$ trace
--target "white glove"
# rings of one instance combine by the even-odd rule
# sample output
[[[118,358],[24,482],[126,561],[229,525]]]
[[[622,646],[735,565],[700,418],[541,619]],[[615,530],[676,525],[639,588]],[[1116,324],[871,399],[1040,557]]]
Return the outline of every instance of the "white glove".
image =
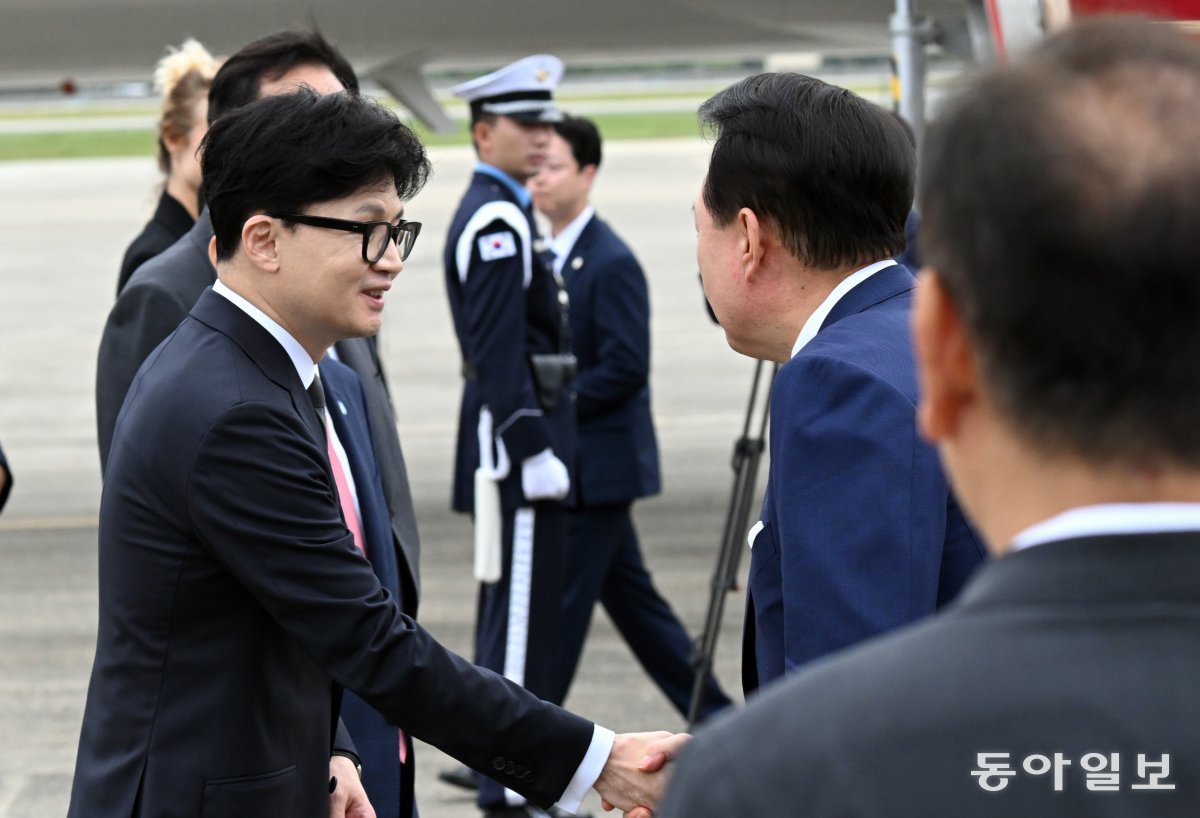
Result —
[[[570,488],[570,480],[567,468],[554,454],[549,447],[537,454],[523,460],[521,477],[524,496],[528,500],[560,500],[566,497]]]

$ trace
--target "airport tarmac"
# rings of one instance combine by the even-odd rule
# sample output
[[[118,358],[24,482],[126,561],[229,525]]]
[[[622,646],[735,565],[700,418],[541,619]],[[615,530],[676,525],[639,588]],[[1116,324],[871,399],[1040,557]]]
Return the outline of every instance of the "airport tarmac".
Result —
[[[151,158],[0,163],[0,438],[15,472],[15,489],[0,525],[0,818],[58,815],[65,813],[87,680],[94,648],[96,613],[96,528],[101,486],[95,440],[93,392],[98,339],[112,301],[121,253],[153,210],[158,177]],[[700,139],[608,143],[594,198],[598,210],[631,245],[646,270],[651,289],[653,348],[652,383],[665,486],[664,494],[636,505],[644,552],[660,588],[694,634],[702,625],[732,478],[730,463],[734,439],[741,431],[754,363],[730,351],[705,312],[697,280],[691,205],[705,169],[709,145]],[[392,385],[423,541],[421,622],[450,647],[469,654],[474,607],[469,521],[449,512],[450,469],[459,391],[459,357],[443,289],[442,240],[475,158],[468,147],[431,150],[435,171],[427,189],[408,205],[406,217],[424,222],[422,237],[389,295],[381,346]],[[684,723],[652,685],[602,614],[598,615],[568,707],[619,731],[682,728]],[[462,818],[477,814],[470,795],[437,782],[434,774],[451,762],[430,747],[417,752],[418,800],[423,818]],[[717,674],[731,696],[739,692],[740,626],[744,596],[730,596],[717,654]],[[600,812],[594,794],[584,808]]]

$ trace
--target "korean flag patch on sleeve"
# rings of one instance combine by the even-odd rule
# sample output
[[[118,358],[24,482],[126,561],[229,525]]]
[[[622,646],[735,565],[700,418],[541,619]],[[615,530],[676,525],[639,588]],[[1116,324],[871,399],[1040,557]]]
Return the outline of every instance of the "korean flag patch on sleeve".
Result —
[[[502,231],[479,237],[477,241],[481,259],[486,262],[515,256],[517,251],[514,235],[509,231]]]

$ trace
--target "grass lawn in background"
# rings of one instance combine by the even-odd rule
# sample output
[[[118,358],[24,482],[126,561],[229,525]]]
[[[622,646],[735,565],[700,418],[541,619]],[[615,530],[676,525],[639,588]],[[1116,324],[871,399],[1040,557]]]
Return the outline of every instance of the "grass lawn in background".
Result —
[[[156,149],[155,133],[149,129],[80,131],[50,131],[43,133],[0,134],[0,161],[13,160],[137,156],[153,157]],[[604,113],[593,116],[605,139],[647,139],[699,136],[696,114],[692,111],[669,111],[660,113]],[[431,133],[418,123],[414,128],[427,145],[469,145],[469,136],[466,124],[462,123],[456,133],[444,135]]]

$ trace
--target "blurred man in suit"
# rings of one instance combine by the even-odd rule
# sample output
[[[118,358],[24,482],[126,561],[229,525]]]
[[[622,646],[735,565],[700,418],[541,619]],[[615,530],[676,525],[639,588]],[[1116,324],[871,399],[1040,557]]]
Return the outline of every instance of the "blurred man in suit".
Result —
[[[579,374],[574,384],[578,427],[576,506],[569,515],[569,542],[561,644],[562,686],[556,700],[563,701],[574,677],[596,602],[600,601],[638,661],[679,712],[687,716],[692,688],[691,640],[671,608],[655,588],[646,569],[630,511],[633,500],[660,492],[658,453],[650,408],[650,310],[646,278],[629,248],[596,213],[588,198],[601,161],[601,136],[593,123],[586,118],[566,117],[554,126],[544,165],[529,183],[535,207],[550,221],[554,272],[562,277],[569,297],[572,348],[578,360]],[[710,675],[701,714],[705,717],[730,703]]]
[[[925,137],[921,197],[926,260],[913,317],[921,375],[920,426],[937,445],[955,489],[998,559],[981,569],[951,608],[925,622],[820,663],[767,692],[734,718],[720,720],[685,751],[662,812],[664,818],[707,818],[726,815],[950,818],[1194,816],[1200,777],[1200,704],[1193,682],[1200,670],[1200,378],[1200,282],[1195,263],[1200,222],[1200,45],[1163,26],[1108,22],[1067,30],[1018,63],[994,68],[957,94]]]
[[[908,324],[914,278],[891,258],[904,247],[904,226],[913,198],[915,155],[905,129],[891,114],[848,91],[799,74],[761,74],[737,83],[701,105],[700,119],[717,135],[707,175],[694,205],[699,266],[706,294],[733,350],[752,357],[781,362],[771,395],[769,476],[760,518],[749,534],[751,550],[742,678],[747,693],[821,656],[928,615],[953,597],[985,554],[951,494],[932,446],[919,439],[915,424],[917,389]]]
[[[401,218],[402,202],[421,188],[430,168],[419,140],[388,110],[351,93],[299,92],[267,97],[219,117],[204,140],[202,167],[214,231],[218,280],[140,369],[117,423],[101,506],[99,630],[72,792],[70,816],[193,815],[372,815],[359,791],[350,803],[330,802],[340,783],[329,779],[329,754],[343,686],[354,690],[388,720],[496,777],[534,803],[574,810],[592,784],[617,807],[653,806],[661,783],[633,769],[659,734],[619,736],[539,700],[519,686],[446,651],[399,609],[363,557],[365,540],[351,502],[353,487],[339,462],[343,451],[315,367],[336,340],[378,332],[386,295],[420,228]]]
[[[404,613],[416,617],[419,597],[419,540],[410,490],[391,401],[374,338],[346,338],[336,343],[322,368],[333,367],[335,358],[350,367],[361,381],[361,387],[344,387],[355,399],[345,398],[340,405],[355,408],[361,401],[363,412],[333,412],[336,421],[348,425],[347,469],[363,476],[354,479],[360,500],[381,491],[390,523],[384,530],[364,524],[364,532],[372,542],[365,551],[382,585],[395,597]],[[207,253],[213,233],[207,209],[198,222],[178,243],[142,266],[120,296],[109,317],[101,343],[97,373],[97,413],[102,462],[106,462],[115,420],[135,373],[152,350],[183,320],[202,292],[216,281],[216,271]],[[210,87],[208,111],[211,120],[265,95],[289,92],[303,85],[323,93],[358,89],[355,74],[346,59],[317,32],[288,30],[261,37],[241,49],[223,64]],[[362,769],[368,792],[380,816],[407,816],[412,810],[413,755],[410,740],[352,693],[347,695],[342,713],[352,741],[341,741],[337,748]],[[326,389],[347,379],[334,377],[327,380]]]

